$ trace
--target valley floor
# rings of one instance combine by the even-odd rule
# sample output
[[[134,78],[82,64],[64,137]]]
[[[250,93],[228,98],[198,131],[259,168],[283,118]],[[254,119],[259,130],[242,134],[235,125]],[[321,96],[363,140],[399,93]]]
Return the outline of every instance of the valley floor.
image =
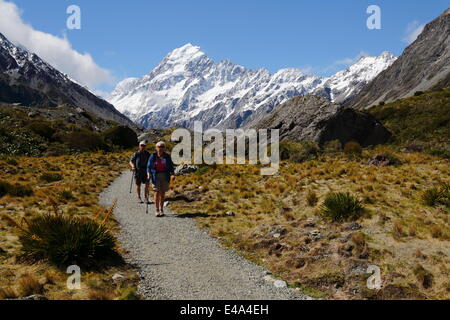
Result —
[[[220,246],[218,242],[196,226],[190,218],[174,214],[171,210],[167,209],[165,218],[155,218],[153,205],[146,215],[145,205],[137,203],[135,194],[124,192],[129,187],[131,172],[125,172],[109,187],[100,195],[101,203],[108,208],[117,199],[117,206],[114,214],[122,229],[119,236],[120,245],[127,251],[125,259],[139,270],[140,278],[139,293],[147,299],[166,300],[264,300],[307,299],[304,295],[294,293],[294,290],[287,288],[276,288],[273,281],[264,279],[267,275],[267,271],[244,259],[234,252]]]

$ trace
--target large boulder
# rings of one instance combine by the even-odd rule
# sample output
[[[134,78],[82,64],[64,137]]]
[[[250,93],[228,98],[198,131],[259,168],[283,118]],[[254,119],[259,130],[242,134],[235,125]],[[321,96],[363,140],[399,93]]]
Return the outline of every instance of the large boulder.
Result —
[[[387,142],[391,134],[381,123],[368,113],[341,106],[333,103],[324,98],[311,95],[296,97],[279,106],[270,114],[256,123],[250,125],[249,128],[262,129],[280,129],[280,139],[283,141],[315,141],[322,145],[329,141],[338,140],[343,144],[353,140],[365,147],[371,145],[383,144]]]

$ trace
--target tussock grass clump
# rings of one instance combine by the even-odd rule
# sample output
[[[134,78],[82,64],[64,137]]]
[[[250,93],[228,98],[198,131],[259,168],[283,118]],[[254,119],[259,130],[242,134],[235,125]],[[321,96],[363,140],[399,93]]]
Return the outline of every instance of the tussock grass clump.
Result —
[[[63,178],[61,174],[55,173],[43,173],[39,178],[40,180],[48,183],[55,182],[63,180]]]
[[[315,207],[319,200],[317,195],[313,190],[309,190],[306,196],[306,199],[307,205],[311,207]]]
[[[12,184],[2,181],[0,181],[0,198],[6,195],[9,195],[15,197],[27,197],[33,195],[33,191],[31,187],[23,185],[17,184]]]
[[[422,265],[418,264],[417,264],[414,270],[414,273],[417,278],[417,279],[422,286],[426,289],[432,287],[434,278],[432,273],[425,269]]]
[[[360,200],[355,197],[349,193],[329,193],[326,197],[324,202],[321,208],[321,214],[325,217],[337,222],[342,222],[352,220],[356,220],[363,214],[364,208]]]
[[[427,189],[422,195],[422,202],[426,205],[432,207],[436,207],[434,206],[441,205],[450,206],[450,185],[449,185],[445,183],[444,184]]]
[[[43,284],[40,283],[36,276],[29,274],[25,275],[19,279],[18,283],[19,287],[19,292],[21,296],[25,297],[37,294],[41,294],[44,292],[44,288]]]
[[[62,214],[54,213],[56,214],[47,213],[36,216],[29,221],[26,221],[27,228],[21,228],[20,242],[22,243],[24,256],[33,260],[40,260],[44,259],[57,266],[64,267],[72,264],[76,264],[82,267],[93,267],[101,260],[109,257],[115,253],[115,239],[109,232],[103,223],[100,224],[90,219],[66,216]]]
[[[0,288],[0,300],[9,299],[16,299],[18,296],[15,290],[11,287],[3,287],[5,288]]]

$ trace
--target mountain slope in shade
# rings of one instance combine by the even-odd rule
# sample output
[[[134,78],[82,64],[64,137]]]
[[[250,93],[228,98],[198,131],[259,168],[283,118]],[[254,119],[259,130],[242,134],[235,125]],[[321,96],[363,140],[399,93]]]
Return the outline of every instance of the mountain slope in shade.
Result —
[[[76,83],[44,61],[35,54],[29,52],[25,49],[14,44],[0,33],[0,101],[12,103],[21,103],[29,106],[44,107],[66,104],[81,108],[105,119],[112,120],[127,125],[133,125],[132,121],[115,109],[113,105],[101,99],[86,89]]]
[[[364,85],[392,63],[395,57],[384,52],[380,57],[365,57],[347,70],[328,79],[318,76],[306,75],[299,69],[290,68],[280,70],[273,75],[265,69],[250,70],[226,60],[214,62],[198,47],[188,44],[169,53],[156,68],[142,78],[129,78],[119,83],[109,99],[116,108],[139,124],[146,127],[159,128],[174,126],[192,127],[194,121],[203,121],[205,128],[238,128],[264,116],[282,103],[295,96],[318,92],[330,99],[344,100],[358,92]]]
[[[362,109],[369,108],[382,102],[387,102],[411,96],[418,91],[423,91],[437,87],[443,88],[449,85],[450,69],[450,9],[447,9],[443,14],[425,26],[425,27],[414,43],[407,47],[403,53],[389,68],[379,74],[376,78],[348,103],[348,106]]]

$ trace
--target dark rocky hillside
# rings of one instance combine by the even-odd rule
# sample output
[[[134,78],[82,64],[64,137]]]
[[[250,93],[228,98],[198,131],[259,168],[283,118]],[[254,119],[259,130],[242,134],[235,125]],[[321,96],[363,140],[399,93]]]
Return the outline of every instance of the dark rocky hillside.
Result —
[[[0,101],[11,103],[20,103],[27,106],[40,107],[50,107],[63,104],[69,104],[75,106],[105,119],[115,121],[125,125],[134,126],[133,122],[114,108],[114,106],[96,96],[88,90],[77,84],[34,54],[27,51],[15,45],[0,33]]]
[[[365,109],[383,102],[389,102],[399,99],[412,96],[418,91],[423,91],[434,88],[443,88],[449,86],[450,76],[450,9],[447,10],[427,25],[414,43],[407,47],[404,52],[391,66],[381,73],[346,105],[359,109]]]
[[[343,144],[354,140],[364,146],[375,145],[387,142],[390,136],[389,131],[370,114],[341,106],[333,103],[324,98],[309,95],[296,97],[288,101],[280,106],[268,116],[251,126],[251,128],[260,129],[280,129],[280,139],[283,141],[313,141],[323,144],[330,141],[338,140]]]

